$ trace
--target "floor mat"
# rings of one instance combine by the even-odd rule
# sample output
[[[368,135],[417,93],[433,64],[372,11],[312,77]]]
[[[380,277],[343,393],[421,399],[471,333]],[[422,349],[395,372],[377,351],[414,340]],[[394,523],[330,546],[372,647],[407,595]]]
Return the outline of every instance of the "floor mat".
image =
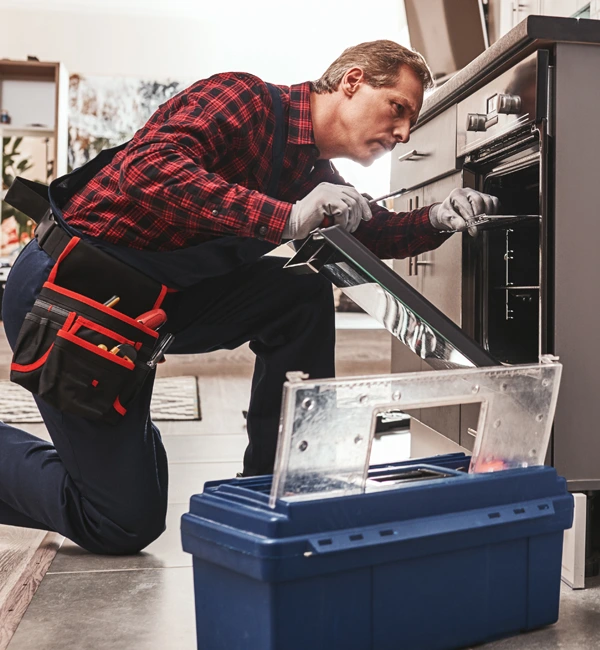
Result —
[[[155,382],[151,405],[152,420],[159,421],[200,420],[201,416],[199,391],[197,377],[190,376],[157,378]],[[3,380],[0,384],[0,421],[8,423],[40,423],[42,419],[32,396],[28,391],[16,384]]]

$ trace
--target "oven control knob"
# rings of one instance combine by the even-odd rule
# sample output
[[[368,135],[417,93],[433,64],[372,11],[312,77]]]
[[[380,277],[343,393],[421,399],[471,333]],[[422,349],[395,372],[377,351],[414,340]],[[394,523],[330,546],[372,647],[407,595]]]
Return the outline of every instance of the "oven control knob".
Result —
[[[467,124],[466,131],[486,131],[486,123],[487,117],[485,114],[469,113],[467,116]]]
[[[521,111],[521,97],[517,95],[503,94],[499,94],[497,104],[497,112],[501,114],[519,114]]]

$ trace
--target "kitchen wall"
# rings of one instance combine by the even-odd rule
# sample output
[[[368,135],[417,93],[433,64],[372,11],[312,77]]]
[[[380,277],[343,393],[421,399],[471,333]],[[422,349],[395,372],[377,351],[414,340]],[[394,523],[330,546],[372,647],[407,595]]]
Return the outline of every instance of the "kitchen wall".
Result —
[[[490,30],[490,39],[492,43],[511,29],[530,14],[568,17],[572,16],[590,4],[590,18],[600,19],[600,0],[562,0],[488,0],[491,23]]]
[[[0,0],[0,57],[20,59],[32,54],[43,60],[63,61],[70,73],[79,73],[89,76],[128,76],[149,79],[198,79],[223,70],[242,70],[252,72],[272,82],[288,84],[318,77],[345,47],[367,40],[389,38],[405,44],[409,43],[403,6],[398,0],[327,0],[305,0],[297,5],[277,0],[212,2],[197,0]],[[346,179],[375,196],[389,191],[389,154],[367,169],[348,161],[341,161],[338,166]]]

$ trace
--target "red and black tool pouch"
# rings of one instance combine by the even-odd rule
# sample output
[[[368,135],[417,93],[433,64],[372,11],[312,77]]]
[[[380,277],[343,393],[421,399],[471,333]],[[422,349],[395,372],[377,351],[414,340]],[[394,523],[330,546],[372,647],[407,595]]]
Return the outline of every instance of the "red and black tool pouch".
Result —
[[[115,423],[126,414],[128,404],[135,398],[151,369],[147,364],[157,343],[159,333],[136,321],[136,316],[160,306],[167,292],[167,288],[101,250],[74,237],[63,251],[24,321],[15,347],[10,378],[59,410],[92,419]],[[131,346],[130,358],[110,351],[121,345]],[[120,301],[112,308],[103,304],[116,294]]]

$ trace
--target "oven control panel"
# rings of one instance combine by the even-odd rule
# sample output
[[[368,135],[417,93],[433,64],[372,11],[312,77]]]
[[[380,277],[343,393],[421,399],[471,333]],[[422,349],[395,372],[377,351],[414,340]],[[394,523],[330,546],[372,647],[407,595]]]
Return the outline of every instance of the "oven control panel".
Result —
[[[545,115],[547,80],[547,51],[538,51],[525,59],[487,84],[459,103],[457,109],[457,157],[489,144],[497,138],[503,137],[522,126],[536,121]]]

